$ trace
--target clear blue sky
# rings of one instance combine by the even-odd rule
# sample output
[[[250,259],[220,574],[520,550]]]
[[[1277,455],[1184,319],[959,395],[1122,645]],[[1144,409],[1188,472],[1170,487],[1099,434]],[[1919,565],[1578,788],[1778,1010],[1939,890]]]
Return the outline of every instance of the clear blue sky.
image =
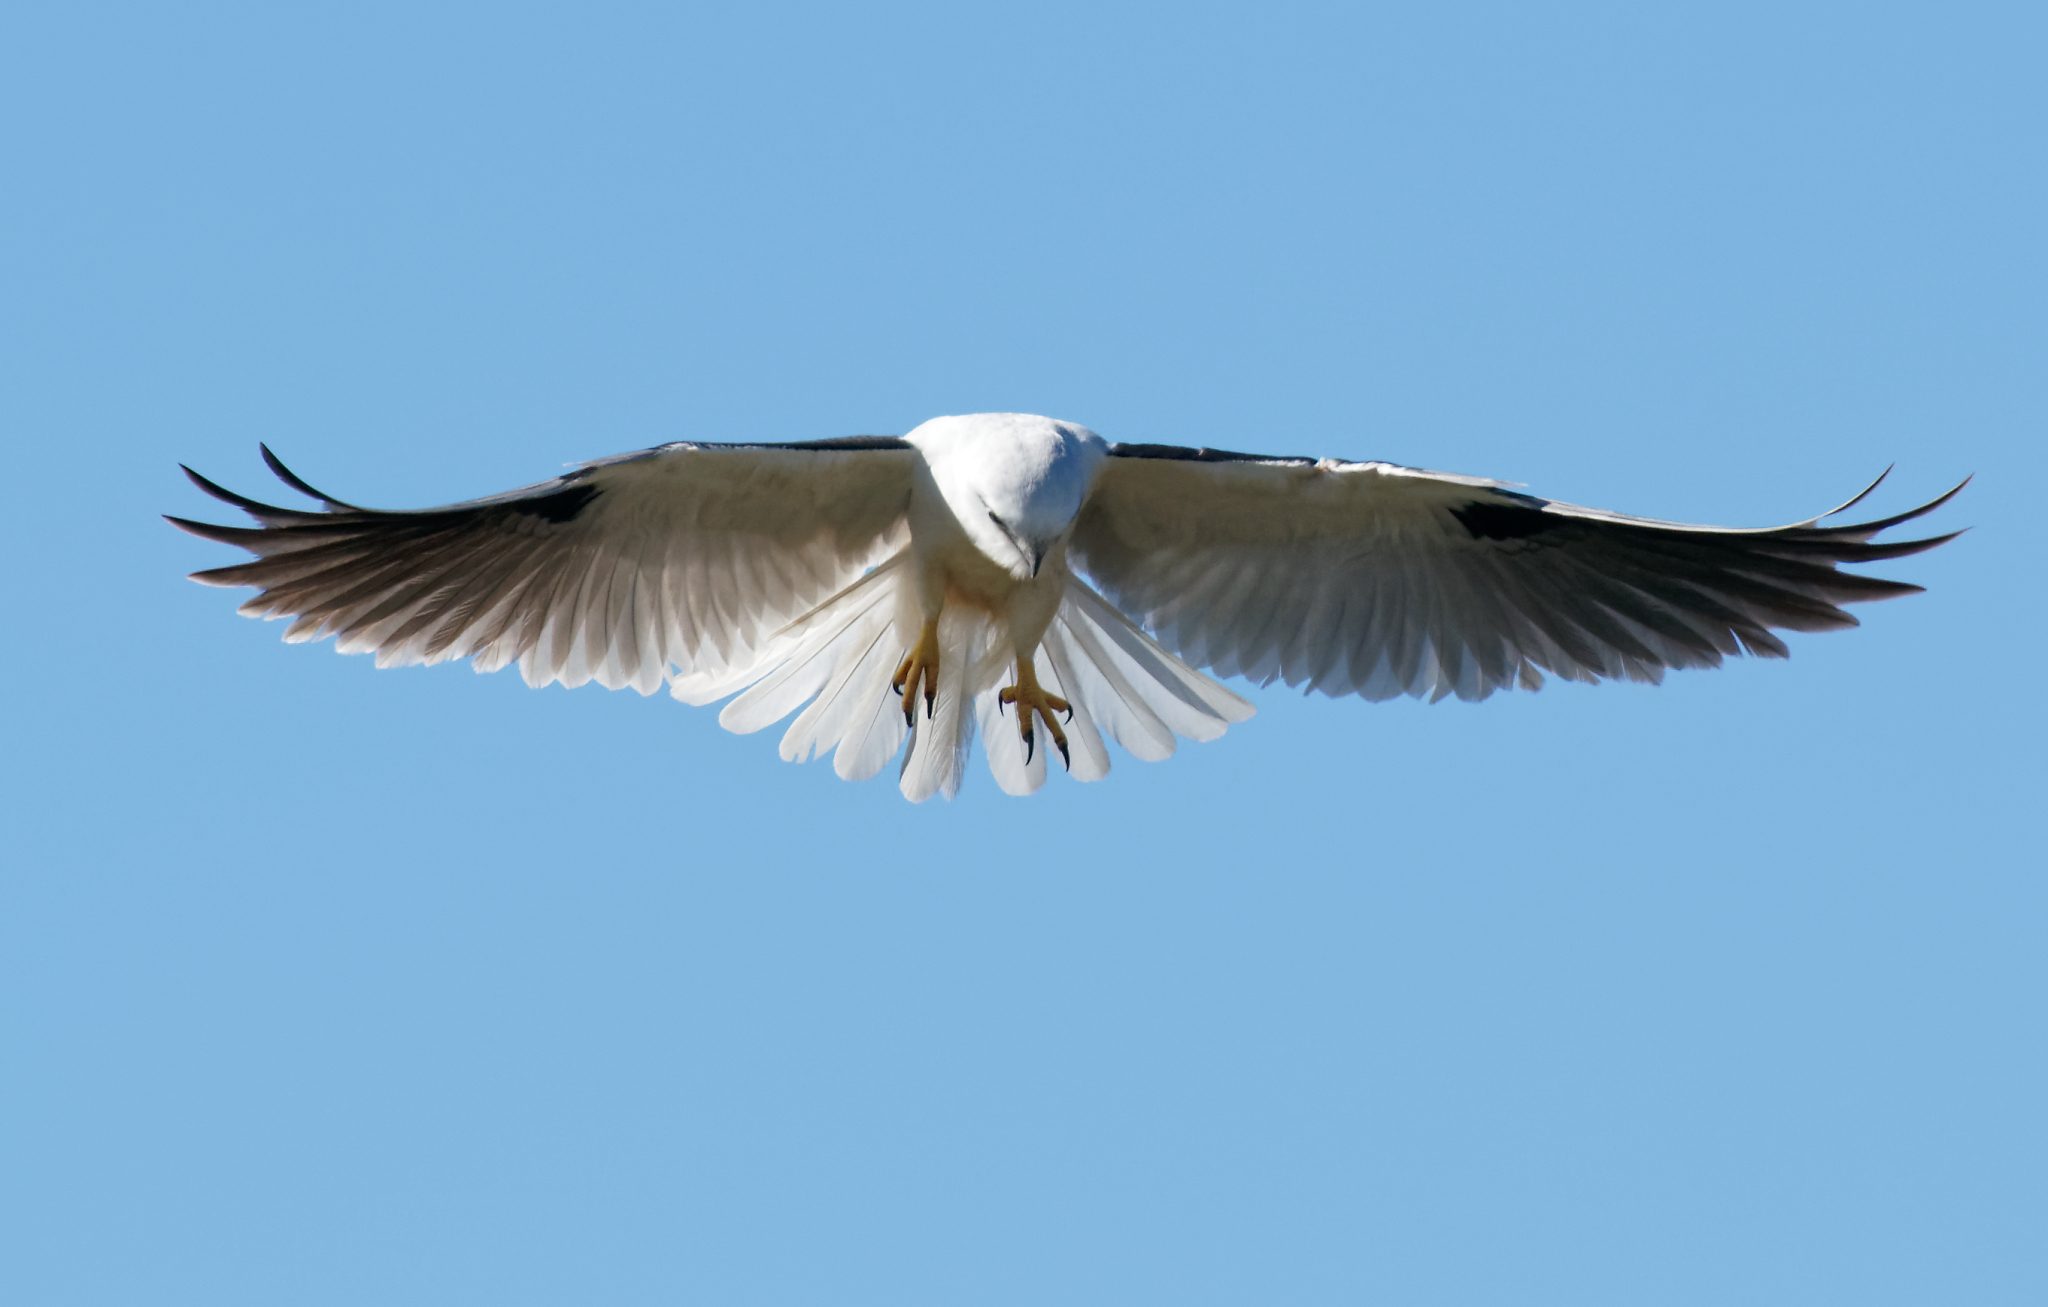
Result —
[[[2048,893],[2035,829],[2044,794],[2038,485],[2048,466],[2048,95],[2037,6],[1877,5],[1148,7],[16,5],[0,18],[0,425],[8,448],[0,912],[0,1302],[43,1304],[2037,1304],[2048,1300]],[[1261,714],[1217,743],[1010,801],[976,768],[957,803],[909,807],[886,780],[852,787],[677,704],[291,648],[182,574],[237,558],[157,519],[206,507],[175,463],[263,492],[259,439],[343,497],[413,507],[530,483],[572,461],[679,438],[774,439],[901,431],[932,414],[994,408],[1049,412],[1120,438],[1375,457],[1522,480],[1550,496],[1662,516],[1760,526],[1817,512],[1896,459],[1883,511],[1980,475],[1939,523],[1978,528],[1952,547],[1883,569],[1931,592],[1866,610],[1863,630],[1795,639],[1792,661],[1427,708],[1257,693]]]

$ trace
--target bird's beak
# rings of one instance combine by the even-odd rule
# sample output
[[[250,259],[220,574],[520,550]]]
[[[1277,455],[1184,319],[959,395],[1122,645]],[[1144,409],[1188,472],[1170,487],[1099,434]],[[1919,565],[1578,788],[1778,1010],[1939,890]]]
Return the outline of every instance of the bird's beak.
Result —
[[[998,515],[990,511],[988,516],[1018,553],[1020,559],[1029,564],[1029,577],[1035,579],[1038,575],[1046,556],[1057,542],[1057,538],[1041,540],[1017,533]]]

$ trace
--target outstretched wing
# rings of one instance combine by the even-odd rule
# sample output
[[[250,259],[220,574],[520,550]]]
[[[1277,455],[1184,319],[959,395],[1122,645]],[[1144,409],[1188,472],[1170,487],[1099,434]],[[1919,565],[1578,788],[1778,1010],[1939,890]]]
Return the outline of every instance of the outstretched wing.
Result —
[[[187,532],[253,552],[256,560],[192,574],[203,584],[261,588],[239,611],[264,618],[293,618],[285,639],[297,642],[334,636],[343,652],[376,652],[379,667],[470,657],[480,672],[515,662],[531,685],[598,683],[652,693],[672,665],[686,672],[717,673],[744,662],[769,636],[900,544],[917,454],[893,436],[781,445],[679,443],[588,464],[554,480],[483,499],[420,511],[368,510],[315,491],[264,448],[262,456],[282,481],[321,503],[319,511],[274,507],[231,492],[186,468],[199,488],[251,515],[257,527],[233,527],[169,518]]]
[[[1840,571],[1838,565],[1894,558],[1932,548],[1953,535],[1877,544],[1876,534],[1934,510],[1963,487],[1888,519],[1829,528],[1817,524],[1876,488],[1815,519],[1761,531],[1698,527],[1614,514],[1518,494],[1493,481],[1423,471],[1387,463],[1275,458],[1157,445],[1117,445],[1077,526],[1072,547],[1078,563],[1121,607],[1185,659],[1223,674],[1306,686],[1333,695],[1483,698],[1504,686],[1539,687],[1545,670],[1569,680],[1659,680],[1664,668],[1712,666],[1741,651],[1782,658],[1788,651],[1774,630],[1821,630],[1857,624],[1841,605],[1914,592],[1922,587]]]

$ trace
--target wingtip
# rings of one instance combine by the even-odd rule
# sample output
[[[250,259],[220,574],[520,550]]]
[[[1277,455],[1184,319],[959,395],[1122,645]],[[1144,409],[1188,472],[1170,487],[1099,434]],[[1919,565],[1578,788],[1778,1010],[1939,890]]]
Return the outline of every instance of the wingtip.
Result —
[[[1895,462],[1888,465],[1867,485],[1847,500],[1812,519],[1812,522],[1817,523],[1827,518],[1841,514],[1864,500],[1886,481],[1896,467]]]
[[[315,519],[318,515],[265,503],[230,490],[199,473],[187,465],[180,463],[180,467],[191,482],[200,490],[215,499],[240,509],[259,522],[274,524],[279,521],[298,521]]]
[[[266,442],[259,442],[259,452],[261,458],[273,475],[289,486],[316,499],[325,498],[295,474],[275,453]]]
[[[188,465],[181,462],[178,466],[192,484],[203,491],[218,498],[223,495],[223,488]]]
[[[231,575],[244,565],[237,565],[230,567],[204,569],[186,574],[186,579],[195,583],[212,588],[230,588],[251,585],[249,581],[237,579]]]
[[[1930,514],[1955,498],[1974,479],[1974,472],[1960,481],[1948,490],[1923,504],[1874,522],[1861,524],[1856,529],[1874,534]]]
[[[1842,539],[1867,542],[1880,533],[1930,514],[1954,499],[1975,478],[1973,473],[1939,495],[1907,510],[1878,519],[1824,527],[1819,525],[1822,520],[1839,514],[1863,500],[1889,475],[1891,468],[1858,494],[1838,507],[1799,525],[1799,529],[1809,531],[1821,538]],[[1942,541],[1953,537],[1943,536]]]
[[[255,543],[267,535],[266,529],[259,527],[238,527],[199,521],[171,515],[162,515],[168,523],[186,533],[208,541],[255,550]]]
[[[188,534],[204,539],[218,542],[222,539],[218,533],[234,529],[171,515],[165,513],[162,518],[172,526]]]
[[[1916,552],[1932,549],[1950,542],[1974,528],[1966,526],[1942,534],[1917,541],[1908,542],[1918,547]]]
[[[330,509],[353,512],[367,511],[358,506],[335,498],[317,489],[289,468],[270,448],[266,442],[259,442],[259,450],[263,460],[276,477],[292,488],[309,497],[319,501]]]

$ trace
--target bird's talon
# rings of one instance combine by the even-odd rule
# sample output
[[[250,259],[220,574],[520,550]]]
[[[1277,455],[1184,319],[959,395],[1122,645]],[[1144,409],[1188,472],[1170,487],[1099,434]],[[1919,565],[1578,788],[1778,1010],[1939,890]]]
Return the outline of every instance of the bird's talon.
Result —
[[[998,695],[999,715],[1005,705],[1014,704],[1018,707],[1018,729],[1025,748],[1025,762],[1028,767],[1035,755],[1036,726],[1041,720],[1051,735],[1053,747],[1059,752],[1064,766],[1071,772],[1071,751],[1059,719],[1061,714],[1071,723],[1074,711],[1068,701],[1044,691],[1038,683],[1029,660],[1020,658],[1017,667],[1017,683],[1001,689]]]
[[[914,729],[916,702],[921,693],[924,699],[929,721],[934,712],[939,664],[939,654],[936,623],[927,621],[921,629],[917,644],[904,657],[891,681],[891,692],[900,695],[906,726]]]

